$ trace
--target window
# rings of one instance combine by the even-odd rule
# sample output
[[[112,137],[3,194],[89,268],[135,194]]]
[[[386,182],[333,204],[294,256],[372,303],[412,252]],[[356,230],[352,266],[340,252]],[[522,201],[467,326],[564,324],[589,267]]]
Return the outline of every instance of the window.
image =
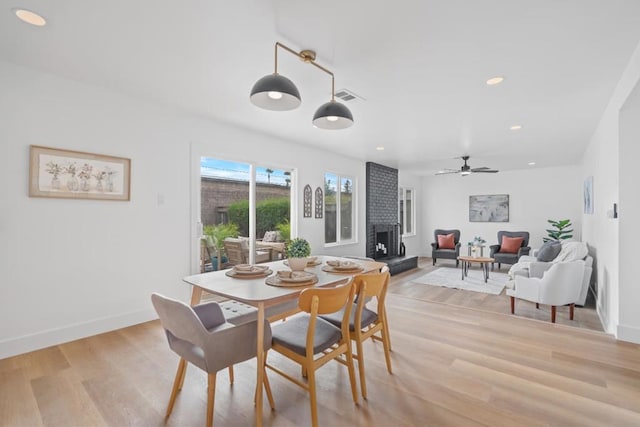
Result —
[[[415,207],[414,192],[413,188],[399,187],[399,196],[398,200],[399,204],[399,211],[398,215],[399,221],[402,227],[403,236],[415,235]]]
[[[324,209],[325,225],[325,244],[335,244],[350,243],[355,241],[355,212],[353,195],[355,191],[353,178],[330,173],[325,173],[325,205]]]

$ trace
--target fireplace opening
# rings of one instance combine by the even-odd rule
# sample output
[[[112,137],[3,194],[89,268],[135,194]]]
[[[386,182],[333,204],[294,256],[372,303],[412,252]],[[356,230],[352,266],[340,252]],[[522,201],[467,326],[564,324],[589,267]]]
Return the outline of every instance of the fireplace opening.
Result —
[[[373,258],[377,260],[399,256],[400,238],[399,224],[376,224],[373,231],[374,237]]]

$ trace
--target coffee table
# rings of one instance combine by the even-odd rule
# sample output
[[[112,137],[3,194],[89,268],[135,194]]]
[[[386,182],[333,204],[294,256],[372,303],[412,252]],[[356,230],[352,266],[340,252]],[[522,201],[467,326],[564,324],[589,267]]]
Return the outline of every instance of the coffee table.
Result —
[[[468,271],[470,264],[475,262],[480,264],[482,269],[485,283],[487,283],[489,276],[489,265],[494,262],[495,262],[495,258],[485,257],[461,256],[460,255],[457,259],[462,262],[461,268],[462,270],[462,281],[468,275]]]

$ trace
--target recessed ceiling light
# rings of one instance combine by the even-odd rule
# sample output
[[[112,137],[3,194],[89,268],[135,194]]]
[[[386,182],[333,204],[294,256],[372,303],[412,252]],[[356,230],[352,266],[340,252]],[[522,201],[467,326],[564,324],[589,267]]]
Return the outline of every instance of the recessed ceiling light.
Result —
[[[18,18],[24,22],[32,25],[41,27],[46,25],[46,20],[40,15],[32,11],[25,9],[15,8],[11,10]]]
[[[533,166],[536,165],[536,162],[529,162],[528,164],[529,166]]]
[[[504,81],[504,77],[500,76],[496,76],[489,79],[486,82],[487,85],[496,85],[501,83]]]
[[[522,125],[512,125],[510,128],[510,130],[518,130],[522,129]]]
[[[383,146],[379,146],[375,148],[377,149],[375,150],[379,151],[383,151],[385,148]]]

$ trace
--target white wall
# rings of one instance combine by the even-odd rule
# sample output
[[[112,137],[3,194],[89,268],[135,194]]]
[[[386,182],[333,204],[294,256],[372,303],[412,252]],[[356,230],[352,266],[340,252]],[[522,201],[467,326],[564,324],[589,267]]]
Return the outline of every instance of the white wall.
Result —
[[[619,191],[621,212],[619,219],[619,267],[619,323],[617,329],[617,335],[619,339],[640,343],[640,311],[637,306],[640,301],[640,287],[637,283],[638,277],[638,271],[636,266],[638,249],[638,240],[640,236],[640,199],[637,187],[640,174],[638,170],[638,160],[640,156],[640,83],[637,83],[634,90],[622,108],[619,121],[620,129],[620,187]]]
[[[635,255],[637,242],[640,238],[639,230],[632,224],[638,220],[631,205],[628,215],[620,202],[620,218],[626,217],[626,221],[613,220],[607,214],[616,202],[637,200],[637,184],[640,174],[635,161],[637,157],[637,143],[632,126],[625,131],[626,139],[624,144],[620,143],[621,134],[620,125],[621,119],[629,126],[639,120],[631,110],[625,120],[620,117],[621,109],[640,80],[640,44],[632,56],[590,141],[582,160],[582,177],[593,176],[594,186],[594,214],[583,216],[583,237],[595,254],[598,289],[597,309],[606,331],[615,334],[620,338],[640,343],[640,312],[636,309],[640,301],[634,291],[625,296],[620,290],[624,287],[637,287],[637,274],[633,257],[623,264],[620,236],[624,235],[628,246],[624,248],[624,256]],[[620,334],[618,328],[622,317],[626,318],[626,334]],[[620,311],[623,307],[627,312],[623,317]],[[624,307],[620,302],[625,297]],[[631,108],[638,108],[635,104]]]
[[[488,245],[497,244],[497,232],[501,230],[516,231],[528,231],[530,235],[529,247],[536,248],[543,243],[542,238],[547,235],[548,219],[569,219],[573,222],[574,239],[580,240],[582,195],[582,184],[578,165],[558,168],[534,168],[516,171],[503,171],[496,174],[474,174],[464,177],[456,174],[427,177],[423,178],[422,200],[423,226],[425,237],[421,250],[426,256],[430,256],[434,228],[459,229],[461,233],[461,241],[464,245],[478,235],[485,239]],[[469,222],[469,195],[509,194],[509,223]]]
[[[183,115],[177,112],[107,91],[0,61],[0,136],[1,140],[0,271],[0,358],[137,323],[154,318],[149,296],[154,291],[186,299],[190,289],[180,278],[193,272],[195,263],[194,190],[194,160],[203,155],[296,168],[301,185],[323,186],[324,165],[331,165],[331,170],[356,175],[358,206],[364,206],[365,163],[226,125]],[[131,202],[28,198],[28,157],[30,144],[127,157],[132,159]],[[323,248],[323,220],[300,218],[299,234],[309,239],[314,252],[338,254],[364,254],[365,209],[359,209],[358,244],[335,248]]]

